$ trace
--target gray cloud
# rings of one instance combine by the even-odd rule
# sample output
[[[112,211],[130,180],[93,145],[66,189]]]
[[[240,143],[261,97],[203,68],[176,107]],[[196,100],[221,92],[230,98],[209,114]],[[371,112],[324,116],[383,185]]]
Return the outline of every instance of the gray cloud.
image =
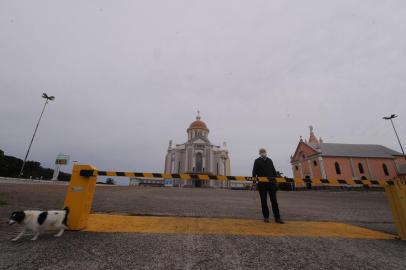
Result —
[[[210,140],[217,144],[227,140],[232,162],[232,174],[249,174],[259,146],[268,148],[279,169],[290,175],[289,157],[295,149],[300,135],[308,136],[307,125],[314,124],[316,133],[328,142],[375,143],[398,149],[391,126],[380,119],[384,114],[396,113],[400,115],[397,124],[404,143],[406,110],[402,101],[406,99],[406,39],[404,33],[406,21],[406,3],[402,1],[219,1],[184,1],[22,1],[1,1],[0,6],[0,147],[9,154],[23,157],[42,105],[40,95],[44,90],[57,98],[47,109],[30,157],[51,167],[57,152],[69,153],[74,160],[95,165],[104,169],[162,171],[165,153],[169,138],[180,144],[186,140],[186,130],[199,108],[211,131]]]

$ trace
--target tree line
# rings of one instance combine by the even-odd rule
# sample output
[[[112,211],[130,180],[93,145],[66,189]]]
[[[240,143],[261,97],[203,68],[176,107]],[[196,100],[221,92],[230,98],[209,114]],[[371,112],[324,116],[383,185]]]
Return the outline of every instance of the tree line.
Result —
[[[3,153],[5,152],[0,149],[0,176],[5,177],[10,177],[15,178],[19,177],[20,170],[23,162],[23,160],[12,156],[8,156]],[[48,180],[52,179],[53,174],[54,170],[49,168],[42,167],[40,162],[34,161],[27,161],[24,170],[22,178],[27,178]],[[71,175],[67,173],[60,172],[58,179],[62,181],[69,181]]]

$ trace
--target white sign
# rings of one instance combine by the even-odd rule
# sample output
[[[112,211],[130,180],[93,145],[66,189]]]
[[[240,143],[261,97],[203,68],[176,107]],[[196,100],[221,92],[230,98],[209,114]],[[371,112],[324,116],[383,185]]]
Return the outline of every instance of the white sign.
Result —
[[[70,157],[69,155],[62,154],[58,154],[55,161],[55,166],[54,173],[52,179],[53,180],[58,180],[58,178],[61,167],[62,166],[68,165]]]
[[[55,162],[56,165],[67,165],[69,161],[70,157],[69,155],[62,154],[58,154],[58,155]]]

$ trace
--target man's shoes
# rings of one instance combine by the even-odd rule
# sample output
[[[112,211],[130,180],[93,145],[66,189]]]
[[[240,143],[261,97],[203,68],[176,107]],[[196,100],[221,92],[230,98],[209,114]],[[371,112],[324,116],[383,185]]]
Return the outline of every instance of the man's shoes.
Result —
[[[279,218],[275,220],[275,223],[284,224],[286,223],[280,218]]]
[[[270,219],[265,218],[264,217],[264,222],[267,223],[271,222],[268,220]]]

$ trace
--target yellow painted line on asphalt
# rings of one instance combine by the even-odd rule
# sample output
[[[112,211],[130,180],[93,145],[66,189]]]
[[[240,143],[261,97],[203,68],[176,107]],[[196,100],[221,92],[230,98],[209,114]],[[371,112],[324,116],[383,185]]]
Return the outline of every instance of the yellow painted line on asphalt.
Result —
[[[89,216],[88,227],[83,231],[93,232],[118,233],[145,233],[178,234],[240,235],[245,236],[284,237],[327,237],[344,238],[367,239],[385,239],[383,240],[395,239],[394,235],[389,234],[343,223],[329,222],[315,222],[289,221],[285,224],[265,223],[261,220],[235,219],[205,218],[179,217],[134,216],[99,214],[92,214]]]

